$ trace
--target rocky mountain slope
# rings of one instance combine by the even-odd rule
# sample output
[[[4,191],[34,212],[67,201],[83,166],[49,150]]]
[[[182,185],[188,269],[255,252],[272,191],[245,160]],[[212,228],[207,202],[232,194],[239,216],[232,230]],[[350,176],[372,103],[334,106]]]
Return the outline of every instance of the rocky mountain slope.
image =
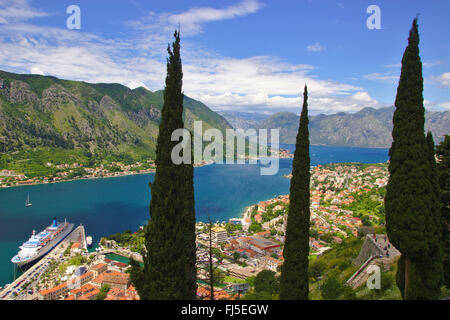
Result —
[[[261,121],[265,120],[270,116],[257,113],[242,112],[234,111],[219,111],[218,113],[224,117],[230,124],[233,128],[238,129],[243,129],[245,130],[251,128],[256,128]]]
[[[326,115],[310,116],[310,138],[311,144],[320,145],[387,148],[390,147],[392,140],[391,136],[394,107],[386,107],[381,109],[365,108],[355,113],[339,113],[331,115]],[[280,143],[295,143],[296,136],[298,129],[299,117],[293,113],[281,112],[273,115],[269,118],[259,123],[257,127],[262,128],[272,129],[276,128],[280,129]],[[436,143],[440,142],[443,138],[445,134],[450,134],[450,111],[443,112],[426,112],[425,131],[431,130]]]
[[[132,90],[120,84],[92,84],[76,81],[61,80],[54,77],[35,75],[21,75],[0,71],[0,152],[9,154],[25,150],[33,150],[41,148],[76,150],[91,154],[115,154],[135,159],[154,156],[163,99],[163,91],[152,92],[142,87]],[[216,128],[222,131],[231,126],[225,119],[200,102],[185,96],[184,105],[185,109],[184,116],[186,127],[192,130],[194,120],[203,120],[203,129]]]

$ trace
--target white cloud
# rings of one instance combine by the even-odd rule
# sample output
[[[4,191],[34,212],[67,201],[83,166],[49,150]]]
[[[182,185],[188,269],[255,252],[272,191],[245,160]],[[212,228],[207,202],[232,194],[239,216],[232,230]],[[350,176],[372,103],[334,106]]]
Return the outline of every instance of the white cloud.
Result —
[[[297,112],[301,103],[300,98],[304,84],[308,84],[309,97],[314,100],[310,107],[325,112],[357,109],[355,103],[360,101],[359,109],[369,104],[374,105],[374,100],[368,97],[368,93],[362,93],[360,87],[327,80],[320,80],[310,73],[315,69],[308,65],[296,65],[288,64],[277,58],[268,56],[260,56],[241,59],[219,57],[206,59],[199,61],[191,60],[184,64],[184,89],[187,94],[201,101],[215,109],[228,109],[232,106],[243,109],[266,110],[278,111],[286,109],[291,109]],[[356,92],[354,98],[350,95]]]
[[[210,95],[202,96],[198,98],[209,105],[217,105],[217,109],[222,110],[232,110],[264,112],[290,111],[299,114],[303,100],[301,97],[290,97],[276,96],[270,97],[267,95],[259,94],[243,96],[235,94],[229,93],[214,96]],[[378,108],[384,106],[376,100],[371,98],[370,101],[363,101],[353,96],[317,96],[310,93],[308,99],[308,106],[311,114],[315,114],[319,113],[330,114],[338,112],[354,112],[358,111],[364,107],[371,107]]]
[[[432,77],[432,80],[436,81],[439,85],[445,87],[449,87],[450,89],[450,72],[446,72],[439,76]]]
[[[155,90],[164,88],[166,68],[167,44],[171,39],[173,28],[168,22],[172,16],[183,17],[186,24],[191,23],[190,29],[192,33],[201,31],[205,23],[225,19],[230,19],[256,12],[262,6],[256,1],[244,1],[239,4],[222,9],[196,8],[176,15],[168,13],[157,15],[153,13],[155,20],[140,19],[139,23],[131,24],[132,28],[130,34],[119,39],[106,38],[87,32],[76,32],[62,28],[44,27],[21,21],[5,25],[0,28],[0,43],[2,50],[0,57],[0,68],[8,71],[52,75],[64,79],[79,80],[89,82],[120,83],[133,89],[141,86]],[[301,107],[303,86],[308,85],[310,110],[325,113],[333,113],[339,111],[355,111],[367,106],[377,107],[381,105],[360,87],[330,80],[323,80],[314,75],[315,66],[288,63],[277,57],[269,56],[255,56],[243,58],[225,57],[197,46],[183,36],[182,43],[183,71],[184,72],[183,89],[186,94],[203,102],[215,110],[231,108],[245,110],[256,110],[260,112],[290,110],[298,113]],[[169,29],[161,28],[161,21],[165,21]],[[209,11],[211,15],[203,15]]]
[[[364,102],[374,102],[375,100],[371,98],[367,92],[356,92],[352,97],[354,100]]]
[[[437,105],[448,110],[450,110],[450,102],[442,102],[444,103],[440,103]]]
[[[230,6],[224,9],[218,9],[205,7],[197,8],[193,8],[181,14],[169,15],[167,18],[168,22],[173,26],[181,25],[182,33],[192,34],[196,34],[202,31],[202,25],[209,22],[231,19],[255,13],[262,7],[262,4],[255,0],[246,0],[239,4]]]
[[[423,61],[422,64],[423,67],[432,67],[440,65],[442,65],[444,62],[440,60],[434,60],[432,61]],[[401,68],[401,63],[397,63],[395,64],[391,64],[383,65],[384,68]]]
[[[28,0],[0,0],[0,24],[8,24],[20,20],[25,20],[40,17],[44,17],[50,15],[43,11],[31,7]]]
[[[325,51],[326,49],[326,47],[321,45],[321,44],[317,42],[318,43],[312,44],[307,46],[307,50],[311,52],[318,52]]]
[[[34,66],[35,67],[31,67],[30,70],[31,74],[45,75],[43,71],[38,67]]]
[[[427,111],[435,111],[437,112],[450,110],[450,102],[435,101],[430,101],[426,99],[424,99],[424,106]]]
[[[396,63],[398,64],[393,64],[383,65],[384,68],[401,68],[401,63]]]
[[[376,73],[366,74],[362,77],[364,80],[377,81],[389,83],[397,83],[399,79],[399,74],[395,74],[391,72],[386,72],[388,73]]]
[[[185,12],[177,14],[167,13],[157,15],[155,12],[150,12],[147,16],[137,21],[130,21],[129,24],[135,28],[148,31],[157,29],[162,30],[166,33],[171,32],[180,26],[183,37],[192,36],[203,32],[204,25],[208,23],[213,22],[241,17],[258,12],[263,6],[263,4],[256,0],[245,0],[240,3],[224,8],[219,9],[208,7],[202,7],[192,8]]]
[[[128,87],[131,89],[135,89],[141,87],[143,87],[149,90],[151,90],[145,85],[146,84],[142,82],[138,82],[132,81],[128,83],[127,86]]]

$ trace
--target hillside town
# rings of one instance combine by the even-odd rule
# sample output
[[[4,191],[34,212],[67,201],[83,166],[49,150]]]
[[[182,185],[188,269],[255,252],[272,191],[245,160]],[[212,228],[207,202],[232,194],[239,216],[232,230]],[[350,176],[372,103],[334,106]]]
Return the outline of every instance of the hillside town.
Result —
[[[232,299],[249,290],[248,279],[254,277],[263,270],[269,270],[279,274],[283,259],[283,250],[289,206],[289,195],[283,195],[248,207],[242,218],[233,218],[225,222],[208,223],[200,222],[196,223],[197,247],[197,262],[199,285],[198,297],[205,299],[209,298],[208,286],[210,258],[210,242],[212,247],[212,261],[217,271],[215,278],[218,282],[215,292],[221,299]],[[332,248],[333,244],[340,243],[349,236],[358,236],[362,229],[384,225],[384,218],[382,197],[387,181],[387,168],[385,164],[372,165],[350,164],[339,164],[337,165],[319,166],[311,168],[311,208],[310,255],[319,256]],[[143,252],[143,241],[141,248],[134,246],[134,250]],[[115,246],[128,244],[114,242]]]

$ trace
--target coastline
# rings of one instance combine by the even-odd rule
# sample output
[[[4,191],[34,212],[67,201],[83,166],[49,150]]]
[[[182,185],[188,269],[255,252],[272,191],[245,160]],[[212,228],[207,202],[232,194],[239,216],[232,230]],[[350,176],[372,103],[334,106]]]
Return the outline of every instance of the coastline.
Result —
[[[155,171],[148,171],[150,172],[134,173],[126,174],[122,175],[112,176],[84,177],[76,179],[68,179],[59,181],[43,182],[33,183],[20,185],[6,186],[0,187],[0,190],[3,189],[32,186],[40,185],[44,185],[61,183],[78,181],[89,180],[99,179],[114,178],[119,178],[129,176],[148,174],[155,173]]]
[[[67,179],[55,181],[37,182],[20,184],[18,183],[12,186],[0,185],[0,190],[9,188],[18,187],[22,187],[40,185],[57,183],[66,182],[70,182],[82,180],[86,180],[104,178],[115,178],[134,175],[155,173],[157,168],[141,170],[145,172],[130,172],[125,174],[111,175],[102,176],[86,177],[86,176],[78,178]],[[293,154],[288,150],[279,148],[281,152],[279,155],[279,159],[288,158],[293,158]],[[205,161],[203,159],[202,163],[197,164],[193,164],[194,168],[215,164],[215,162]],[[244,159],[246,161],[250,159],[246,156]],[[258,157],[253,160],[262,160]]]
[[[123,231],[126,229],[134,229],[146,223],[147,218],[148,210],[144,210],[145,212],[145,219],[135,219],[133,215],[133,219],[137,221],[136,224],[123,226],[122,227],[118,226],[104,229],[104,227],[99,228],[96,224],[98,220],[91,218],[92,209],[88,208],[88,209],[81,208],[76,210],[84,213],[89,213],[84,221],[84,225],[87,226],[90,231],[88,231],[92,236],[100,238],[102,236],[107,236],[114,233]],[[248,212],[250,208],[259,202],[275,198],[280,195],[286,194],[290,191],[284,190],[278,190],[278,188],[271,187],[269,188],[274,190],[268,194],[266,193],[257,193],[261,197],[256,197],[254,201],[249,202],[245,201],[246,196],[242,196],[238,198],[244,198],[244,202],[242,206],[233,206],[236,208],[231,211],[229,210],[226,215],[223,216],[225,222],[232,218],[242,219],[249,216],[250,212]],[[385,159],[384,158],[378,159],[378,157],[369,156],[365,158],[358,157],[351,159],[356,163],[384,163]],[[322,163],[313,162],[315,166],[333,163],[339,163],[340,158],[333,157],[335,158],[328,159],[332,162],[326,161],[321,161]],[[6,241],[2,241],[5,243],[5,247],[2,253],[6,253],[8,248],[9,250],[11,246],[15,250],[18,244],[13,241],[13,245],[10,243],[6,243]],[[63,212],[71,211],[64,206],[61,211],[58,206],[56,213],[50,213],[49,217],[60,214],[67,214]],[[107,216],[109,220],[112,216],[109,212],[107,215],[102,213],[102,210],[98,210],[94,213],[99,215],[99,219],[101,220]],[[2,271],[6,274],[10,273],[10,268],[7,266],[3,266]],[[119,176],[101,177],[94,177],[97,178],[106,178],[123,177],[123,175]],[[9,198],[9,193],[6,189],[4,193],[0,193]],[[19,199],[18,202],[22,203],[22,195],[15,195]],[[141,201],[143,206],[148,206],[148,201]],[[148,177],[138,178],[136,175],[134,179],[142,179],[146,180]],[[12,189],[8,191],[16,190],[15,192],[22,190],[28,190],[26,189]],[[87,180],[89,179],[71,179],[70,181],[83,180]],[[9,281],[8,276],[5,276],[5,283]],[[86,182],[86,186],[91,185],[96,185],[96,183],[90,184]],[[129,175],[144,174],[137,172]],[[128,179],[123,179],[121,180],[114,180],[117,181],[128,181]],[[69,180],[65,180],[63,181],[56,181],[59,182],[69,182]],[[259,188],[257,184],[251,188]],[[208,191],[210,190],[205,190],[204,185],[202,185],[203,189],[201,188],[204,191]],[[344,158],[344,161],[351,161]],[[211,183],[210,178],[207,183]],[[4,212],[8,212],[6,207]],[[140,210],[135,210],[132,212],[137,212]],[[123,219],[118,216],[117,215],[118,219]],[[135,203],[135,199],[131,202]],[[91,202],[87,199],[89,204]],[[138,214],[132,213],[136,216]],[[215,220],[223,220],[219,219],[213,219]],[[57,183],[55,182],[48,182],[51,183]],[[284,181],[287,178],[283,178]],[[113,181],[112,179],[107,181]],[[95,200],[91,201],[95,203]],[[21,204],[20,207],[24,207]],[[18,211],[15,208],[14,211]],[[126,221],[129,221],[128,217]],[[45,192],[45,190],[41,192]],[[114,212],[111,214],[115,214]]]
[[[156,169],[152,169],[151,171],[140,172],[136,172],[118,175],[105,176],[85,177],[78,178],[72,179],[67,179],[58,181],[38,182],[26,184],[20,184],[22,185],[17,184],[12,186],[0,186],[0,190],[5,189],[19,187],[23,187],[41,185],[54,184],[59,183],[70,182],[88,180],[100,179],[111,178],[118,178],[130,176],[139,175],[151,174],[156,172]],[[214,162],[210,163],[207,163],[198,165],[194,165],[194,168],[201,167],[214,164]]]

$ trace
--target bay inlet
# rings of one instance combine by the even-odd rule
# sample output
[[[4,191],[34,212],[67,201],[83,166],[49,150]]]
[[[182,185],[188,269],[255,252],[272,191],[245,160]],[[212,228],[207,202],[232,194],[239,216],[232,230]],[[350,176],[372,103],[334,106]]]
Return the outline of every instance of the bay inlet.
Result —
[[[94,244],[103,236],[129,229],[133,231],[146,223],[149,217],[150,190],[148,184],[154,180],[154,173],[113,178],[85,180],[0,189],[0,286],[12,282],[14,275],[14,269],[10,260],[17,252],[20,245],[29,238],[33,230],[40,231],[48,225],[54,216],[61,221],[65,218],[76,225],[84,224],[87,234],[92,236]],[[214,221],[223,221],[235,217],[240,217],[246,207],[263,200],[289,193],[290,180],[283,177],[291,172],[293,159],[280,159],[280,167],[277,174],[272,176],[260,176],[260,165],[212,165],[196,168],[194,175],[197,221],[207,221],[209,216]],[[342,162],[380,163],[388,161],[388,149],[381,149],[342,147],[311,146],[311,165],[315,165]],[[28,193],[33,203],[33,207],[25,207],[24,203]],[[281,148],[293,150],[294,145],[280,145]]]

